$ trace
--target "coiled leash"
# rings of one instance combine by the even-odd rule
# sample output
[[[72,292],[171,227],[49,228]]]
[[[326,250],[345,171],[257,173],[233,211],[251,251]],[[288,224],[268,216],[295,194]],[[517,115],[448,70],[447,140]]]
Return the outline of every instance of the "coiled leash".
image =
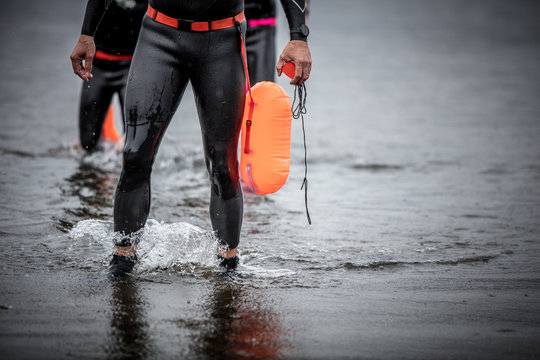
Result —
[[[304,116],[307,112],[306,106],[307,92],[306,88],[305,84],[295,86],[294,95],[291,109],[294,120],[295,119],[301,118],[303,136],[304,154],[304,168],[305,166],[304,178],[302,182],[301,190],[304,189],[305,193],[305,204],[307,219],[309,224],[311,225],[311,220],[308,207],[308,195],[307,162],[307,151],[306,138]]]

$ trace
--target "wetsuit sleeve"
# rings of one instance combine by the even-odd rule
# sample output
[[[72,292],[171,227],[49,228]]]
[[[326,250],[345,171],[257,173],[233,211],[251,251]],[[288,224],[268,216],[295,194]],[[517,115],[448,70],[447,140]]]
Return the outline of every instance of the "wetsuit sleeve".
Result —
[[[88,35],[94,37],[98,26],[112,0],[88,0],[85,15],[81,32],[82,35]]]
[[[307,41],[307,32],[302,30],[302,28],[305,28],[305,18],[306,4],[305,0],[281,0],[281,3],[287,18],[289,26],[290,32],[290,40],[300,40]]]

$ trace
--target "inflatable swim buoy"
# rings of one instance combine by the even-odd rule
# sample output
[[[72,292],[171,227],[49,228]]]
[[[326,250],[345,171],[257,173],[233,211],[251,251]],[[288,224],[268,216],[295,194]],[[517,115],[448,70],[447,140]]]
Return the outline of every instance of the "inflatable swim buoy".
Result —
[[[285,183],[288,177],[290,164],[290,149],[292,110],[290,98],[280,86],[272,82],[266,81],[258,82],[252,89],[250,85],[244,37],[237,22],[237,29],[240,35],[242,55],[246,80],[247,89],[244,113],[241,131],[241,150],[240,171],[243,182],[249,187],[252,192],[262,195],[278,191]]]
[[[277,84],[268,81],[264,81],[256,84],[247,95],[241,134],[241,159],[240,163],[241,175],[244,182],[253,192],[262,195],[278,191],[285,183],[289,175],[291,143],[291,124],[292,116],[290,96]]]

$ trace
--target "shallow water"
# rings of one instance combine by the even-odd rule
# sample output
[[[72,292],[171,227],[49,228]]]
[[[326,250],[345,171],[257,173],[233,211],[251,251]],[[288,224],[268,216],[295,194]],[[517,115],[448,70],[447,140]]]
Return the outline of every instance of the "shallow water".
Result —
[[[263,197],[246,193],[238,274],[224,277],[215,263],[215,242],[208,217],[209,193],[192,93],[188,90],[161,146],[153,171],[151,217],[142,233],[138,264],[132,281],[110,284],[105,273],[112,250],[112,201],[122,159],[111,144],[89,157],[77,150],[76,116],[80,84],[70,71],[69,56],[82,20],[84,4],[57,0],[44,7],[39,1],[6,3],[0,17],[2,97],[0,242],[2,286],[0,339],[2,350],[13,358],[74,358],[176,358],[397,358],[490,357],[495,351],[517,359],[540,354],[532,339],[539,335],[540,308],[533,298],[540,293],[540,187],[540,81],[540,23],[536,22],[539,6],[531,0],[513,4],[502,1],[369,1],[313,2],[310,43],[314,64],[308,87],[306,130],[308,150],[309,205],[313,225],[307,224],[301,187],[304,170],[301,123],[294,121],[291,172],[287,185],[277,193]],[[285,32],[279,32],[280,45],[286,41]],[[285,79],[278,82],[292,95]],[[468,336],[476,341],[463,345]]]

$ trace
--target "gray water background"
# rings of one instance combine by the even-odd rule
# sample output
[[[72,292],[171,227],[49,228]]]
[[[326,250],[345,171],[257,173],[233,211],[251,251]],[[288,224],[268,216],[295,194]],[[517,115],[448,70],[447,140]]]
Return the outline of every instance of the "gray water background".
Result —
[[[282,191],[265,197],[245,193],[245,215],[240,248],[242,262],[235,278],[222,277],[215,265],[213,239],[208,218],[209,192],[192,92],[187,91],[157,156],[152,179],[152,206],[134,282],[113,285],[106,280],[106,267],[112,251],[112,199],[122,160],[110,147],[85,158],[77,148],[77,112],[80,81],[72,74],[68,57],[76,41],[84,9],[84,2],[56,1],[5,2],[0,17],[1,130],[0,217],[1,300],[0,350],[10,358],[113,358],[217,358],[493,358],[496,354],[509,358],[533,358],[540,354],[539,337],[540,239],[540,7],[536,1],[312,1],[310,43],[314,64],[308,87],[306,130],[308,150],[309,204],[313,225],[307,225],[301,184],[304,172],[301,122],[293,122],[291,176]],[[286,41],[283,15],[278,39],[280,49]],[[292,89],[283,78],[278,81],[292,96]]]

